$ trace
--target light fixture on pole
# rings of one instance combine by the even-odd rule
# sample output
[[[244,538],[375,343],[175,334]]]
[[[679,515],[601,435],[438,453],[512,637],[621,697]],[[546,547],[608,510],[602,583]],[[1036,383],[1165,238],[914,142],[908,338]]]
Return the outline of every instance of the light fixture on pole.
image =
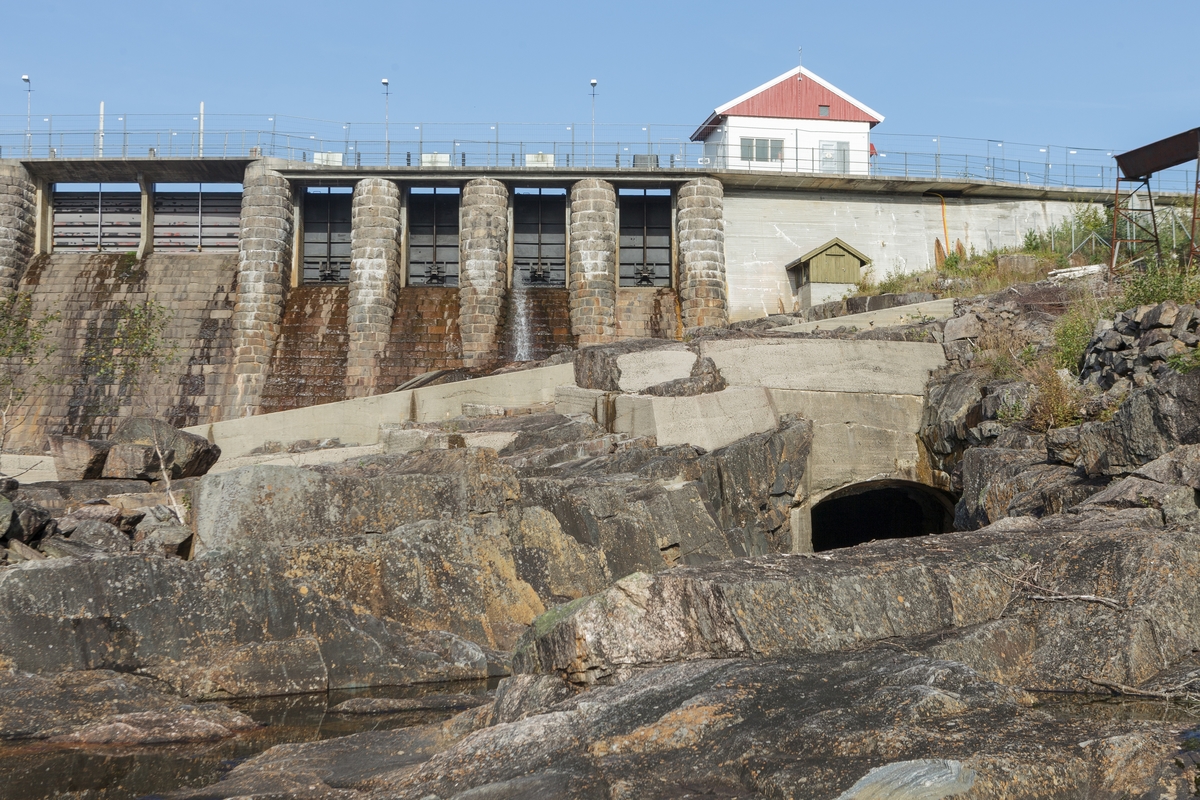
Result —
[[[27,151],[28,156],[32,156],[31,111],[31,83],[30,76],[26,74],[21,77],[27,88],[27,124],[26,129]]]
[[[389,82],[387,78],[382,78],[382,85],[384,89],[385,99],[385,164],[390,166],[390,140],[389,136],[390,90]]]
[[[595,146],[596,142],[595,129],[595,103],[597,80],[593,78],[590,82],[592,103],[592,162],[591,166],[595,167]]]

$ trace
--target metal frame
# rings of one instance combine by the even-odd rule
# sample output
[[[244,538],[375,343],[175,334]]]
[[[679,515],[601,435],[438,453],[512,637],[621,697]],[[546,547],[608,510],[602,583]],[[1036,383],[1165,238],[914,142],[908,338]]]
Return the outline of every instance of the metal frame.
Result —
[[[1191,270],[1197,268],[1200,257],[1200,245],[1197,241],[1197,229],[1200,225],[1200,151],[1198,151],[1195,186],[1193,194],[1193,209],[1190,234],[1190,242],[1187,269]]]
[[[1138,178],[1129,178],[1118,175],[1113,210],[1113,235],[1111,240],[1110,277],[1121,267],[1126,266],[1140,259],[1133,257],[1139,245],[1153,244],[1157,256],[1161,261],[1161,246],[1150,184],[1150,176]],[[1133,202],[1144,189],[1148,208],[1133,208]],[[1127,244],[1131,256],[1122,262],[1120,254],[1122,244]],[[1126,220],[1126,235],[1122,237],[1120,231],[1122,219]],[[1146,227],[1142,221],[1148,212],[1151,227]]]

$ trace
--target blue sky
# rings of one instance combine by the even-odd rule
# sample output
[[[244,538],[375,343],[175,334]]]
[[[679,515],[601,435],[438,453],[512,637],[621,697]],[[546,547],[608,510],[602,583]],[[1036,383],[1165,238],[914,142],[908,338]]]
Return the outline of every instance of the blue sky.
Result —
[[[361,122],[382,119],[381,77],[390,78],[392,121],[587,122],[590,113],[589,78],[600,80],[596,113],[601,122],[697,125],[712,108],[795,66],[797,45],[804,45],[804,65],[887,116],[877,133],[933,134],[1084,147],[1129,148],[1200,124],[1199,48],[1200,4],[1197,0],[1062,2],[779,2],[731,3],[610,0],[606,2],[286,2],[6,2],[3,9],[4,44],[0,52],[0,127],[23,126],[26,100],[21,73],[32,75],[34,115],[94,114],[101,99],[112,114],[193,113],[202,99],[209,114],[289,115]]]

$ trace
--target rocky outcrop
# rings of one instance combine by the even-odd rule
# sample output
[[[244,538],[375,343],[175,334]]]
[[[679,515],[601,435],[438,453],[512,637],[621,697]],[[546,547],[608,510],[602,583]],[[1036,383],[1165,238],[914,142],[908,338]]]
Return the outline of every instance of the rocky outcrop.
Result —
[[[957,660],[1009,684],[1043,689],[1088,691],[1097,685],[1091,679],[1126,685],[1144,682],[1200,644],[1200,598],[1189,586],[1200,570],[1196,532],[1147,530],[1097,530],[1085,516],[1062,521],[1068,532],[1022,535],[1020,519],[974,533],[880,542],[816,557],[777,556],[629,577],[602,594],[538,620],[513,659],[516,672],[553,672],[582,685],[618,678],[629,670],[669,662],[731,657],[766,658],[849,649],[882,639],[939,633],[941,657]],[[999,637],[1006,643],[998,647],[983,646]]]
[[[1045,462],[1045,453],[1033,450],[1017,450],[998,447],[974,447],[966,451],[962,464],[962,495],[956,507],[955,526],[956,530],[976,530],[1007,517],[1033,516],[1041,517],[1060,513],[1075,506],[1103,489],[1108,481],[1101,479],[1090,479],[1079,474],[1074,468]]]
[[[181,800],[262,796],[366,798],[374,793],[405,800],[461,797],[575,799],[712,797],[897,798],[984,797],[1026,798],[1183,796],[1195,772],[1173,734],[1131,722],[1089,723],[1046,706],[1034,709],[1031,695],[995,682],[964,665],[908,651],[909,642],[894,647],[758,661],[724,660],[672,664],[632,674],[626,682],[581,693],[553,691],[552,677],[510,679],[502,686],[494,705],[467,712],[447,723],[273,749],[236,767],[223,782],[178,794]]]
[[[18,670],[41,674],[102,669],[151,675],[180,693],[198,697],[234,697],[326,691],[331,688],[486,677],[489,672],[489,657],[477,646],[449,633],[418,631],[391,620],[379,619],[338,599],[325,597],[305,579],[292,579],[288,561],[272,551],[229,550],[186,562],[141,555],[111,556],[97,559],[59,558],[28,562],[0,571],[0,658]]]
[[[166,693],[150,678],[104,670],[71,672],[45,677],[10,669],[0,670],[0,739],[7,741],[33,739],[65,744],[146,745],[215,740],[231,736],[236,732],[260,727],[250,717],[217,703],[189,704],[178,696]]]
[[[1094,421],[1071,427],[1052,430],[1046,435],[1050,461],[1074,466],[1093,476],[1127,474],[1183,445],[1200,443],[1200,369],[1184,374],[1168,371],[1157,382],[1133,392],[1108,421]]]

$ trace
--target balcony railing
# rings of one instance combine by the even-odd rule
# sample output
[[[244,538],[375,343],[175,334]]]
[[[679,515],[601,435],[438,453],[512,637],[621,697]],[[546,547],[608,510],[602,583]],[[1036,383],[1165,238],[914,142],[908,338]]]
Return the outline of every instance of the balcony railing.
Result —
[[[346,123],[267,115],[207,115],[202,132],[198,116],[108,115],[103,129],[95,116],[36,116],[26,129],[26,117],[0,116],[0,158],[102,158],[107,159],[184,158],[222,159],[267,156],[328,166],[460,169],[482,168],[729,171],[977,181],[1040,187],[1110,189],[1118,176],[1112,150],[1018,143],[989,139],[880,133],[871,136],[872,151],[840,152],[784,144],[763,160],[745,159],[737,142],[718,147],[690,141],[691,126],[657,125],[485,123],[471,124],[391,122],[386,127],[382,122]],[[1155,191],[1191,193],[1197,180],[1194,164],[1156,174],[1151,185]],[[774,136],[794,143],[798,134],[791,130],[755,130],[755,136]]]

